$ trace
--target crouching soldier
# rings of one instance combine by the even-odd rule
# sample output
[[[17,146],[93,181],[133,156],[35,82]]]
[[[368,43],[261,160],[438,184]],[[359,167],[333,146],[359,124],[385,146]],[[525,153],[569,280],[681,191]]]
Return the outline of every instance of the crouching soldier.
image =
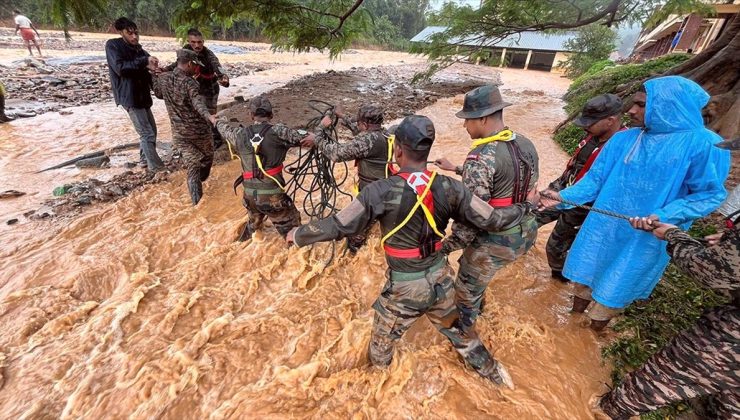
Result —
[[[300,225],[300,215],[292,200],[284,191],[285,181],[282,174],[284,161],[289,148],[302,145],[313,146],[313,135],[305,135],[282,124],[270,124],[273,115],[271,102],[266,97],[255,97],[250,102],[250,117],[254,123],[246,127],[233,127],[224,121],[212,116],[215,126],[223,138],[236,149],[241,162],[243,173],[234,184],[242,183],[244,190],[243,203],[248,212],[249,220],[238,241],[244,241],[250,238],[253,232],[260,228],[266,216],[284,238],[292,228]]]
[[[359,233],[375,220],[380,222],[383,246],[388,264],[387,281],[382,292],[373,305],[376,312],[368,352],[371,363],[377,366],[388,366],[392,360],[395,344],[419,317],[425,315],[438,330],[449,339],[453,346],[466,362],[482,376],[498,384],[512,385],[511,379],[503,366],[493,358],[479,338],[475,328],[463,329],[455,303],[453,281],[453,274],[441,249],[441,240],[450,219],[470,224],[481,229],[497,231],[519,224],[533,209],[532,203],[526,202],[495,209],[470,193],[461,182],[426,170],[426,163],[435,135],[434,125],[427,117],[411,116],[404,119],[396,131],[393,152],[400,169],[397,174],[366,186],[349,206],[334,216],[313,222],[295,229],[288,236],[288,241],[302,247],[316,242],[333,240]]]

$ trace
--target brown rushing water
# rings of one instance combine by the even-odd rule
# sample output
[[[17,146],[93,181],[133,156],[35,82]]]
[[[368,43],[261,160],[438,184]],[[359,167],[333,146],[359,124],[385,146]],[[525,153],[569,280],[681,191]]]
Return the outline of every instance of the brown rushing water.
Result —
[[[604,392],[609,368],[602,365],[597,337],[567,313],[570,288],[550,280],[543,247],[550,228],[542,230],[537,245],[529,254],[499,272],[487,292],[487,309],[477,324],[483,340],[511,372],[517,389],[499,389],[462,365],[446,340],[423,318],[402,339],[389,369],[370,368],[365,355],[372,321],[371,305],[382,285],[385,264],[376,233],[356,257],[342,256],[323,269],[332,247],[329,243],[309,249],[288,249],[275,231],[268,227],[247,244],[233,243],[246,214],[230,186],[239,166],[234,162],[215,167],[198,208],[191,207],[182,172],[174,173],[168,181],[140,190],[113,204],[99,205],[73,221],[33,222],[10,228],[3,226],[0,261],[0,417],[7,418],[402,418],[592,418],[593,397]],[[78,112],[63,120],[41,117],[0,127],[0,170],[4,185],[58,185],[56,177],[83,175],[56,172],[37,179],[24,174],[71,155],[99,147],[116,132],[130,132],[130,123],[104,106]],[[549,138],[549,131],[563,117],[558,98],[568,84],[549,74],[507,70],[503,75],[505,97],[517,103],[504,114],[509,125],[533,139],[541,156],[541,184],[559,174],[566,157]],[[464,159],[468,138],[453,113],[462,105],[462,96],[442,100],[420,112],[435,120],[439,137],[431,155]],[[161,108],[157,113],[163,133],[167,128]],[[536,78],[543,87],[530,87]]]

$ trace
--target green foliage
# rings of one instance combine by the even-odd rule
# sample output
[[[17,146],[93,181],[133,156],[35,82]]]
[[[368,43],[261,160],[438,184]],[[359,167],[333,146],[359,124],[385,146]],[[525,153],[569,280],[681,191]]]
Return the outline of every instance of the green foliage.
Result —
[[[428,21],[432,24],[448,27],[446,31],[433,37],[428,44],[415,46],[413,51],[426,55],[432,60],[439,60],[443,66],[454,62],[460,53],[453,44],[462,40],[475,45],[472,49],[481,49],[514,34],[531,31],[548,31],[553,32],[571,30],[589,25],[609,27],[615,25],[642,22],[651,17],[658,19],[668,13],[696,10],[705,11],[708,7],[699,0],[596,0],[570,0],[564,1],[542,0],[490,0],[482,2],[479,8],[448,2],[437,12],[429,16]],[[588,64],[583,64],[583,69],[587,68]]]
[[[683,62],[690,58],[690,54],[672,54],[639,64],[631,64],[609,67],[597,72],[588,72],[573,82],[564,97],[566,104],[565,109],[569,114],[580,111],[587,100],[596,95],[615,91],[618,86],[637,80],[659,75],[670,68]],[[633,92],[625,92],[626,95]]]
[[[564,150],[569,154],[573,154],[581,141],[584,137],[585,133],[583,129],[570,123],[555,133],[554,140]]]
[[[616,47],[616,32],[610,28],[599,25],[590,25],[580,28],[576,37],[565,42],[566,50],[573,52],[564,63],[565,73],[567,77],[574,78],[586,73],[595,63],[600,62],[608,58],[610,54]]]

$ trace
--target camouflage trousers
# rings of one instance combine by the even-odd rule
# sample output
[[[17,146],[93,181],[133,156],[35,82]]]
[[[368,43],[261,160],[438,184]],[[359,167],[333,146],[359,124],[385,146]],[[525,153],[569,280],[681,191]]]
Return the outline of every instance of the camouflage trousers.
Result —
[[[209,134],[185,139],[178,137],[173,137],[173,145],[180,151],[182,158],[182,162],[187,171],[187,183],[193,205],[197,204],[202,196],[202,182],[209,177],[213,161],[214,154],[212,144],[211,136]]]
[[[566,209],[568,210],[553,209],[549,209],[534,214],[540,227],[553,221],[557,220],[556,224],[551,233],[546,245],[546,252],[549,266],[552,270],[562,272],[568,252],[572,245],[580,228],[588,214],[588,210],[578,208]]]
[[[375,315],[368,352],[371,363],[376,366],[387,366],[392,362],[395,344],[403,335],[421,316],[426,315],[433,326],[449,340],[468,365],[485,377],[492,375],[498,365],[481,341],[474,329],[464,331],[461,327],[458,314],[454,303],[453,272],[444,259],[425,272],[405,273],[388,270],[386,274],[387,280],[380,295],[374,303]]]
[[[455,285],[456,296],[455,301],[465,328],[473,326],[480,313],[481,303],[485,291],[496,272],[528,251],[535,244],[537,233],[537,225],[534,217],[525,219],[522,224],[503,232],[493,233],[480,233],[473,242],[464,251],[459,261],[460,266]]]
[[[261,227],[266,217],[272,222],[278,232],[285,237],[291,229],[300,225],[301,216],[290,197],[286,193],[264,194],[259,194],[259,190],[245,190],[243,197],[243,205],[247,210],[249,218],[248,227],[252,233]]]
[[[669,404],[701,396],[711,395],[715,396],[717,417],[724,419],[740,419],[740,309],[733,306],[724,306],[709,310],[701,317],[693,328],[682,333],[671,341],[668,345],[649,359],[643,367],[628,374],[620,385],[602,398],[600,404],[605,413],[614,418],[625,418],[654,410]]]

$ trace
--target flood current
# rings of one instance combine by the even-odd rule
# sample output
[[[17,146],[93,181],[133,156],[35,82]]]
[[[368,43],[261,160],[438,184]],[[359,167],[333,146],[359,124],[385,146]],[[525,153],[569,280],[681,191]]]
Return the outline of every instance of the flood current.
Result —
[[[246,214],[230,186],[239,169],[235,161],[215,167],[198,207],[191,206],[182,170],[171,175],[167,181],[138,190],[114,203],[95,205],[80,216],[8,226],[3,222],[35,206],[61,183],[92,176],[76,168],[31,175],[34,171],[85,152],[131,141],[133,131],[122,110],[106,104],[77,108],[67,117],[49,114],[0,126],[0,177],[4,187],[30,192],[25,197],[0,201],[3,224],[0,228],[0,417],[35,419],[166,418],[414,418],[589,419],[595,397],[605,391],[610,367],[602,365],[598,338],[568,312],[570,288],[550,279],[543,246],[551,228],[542,229],[535,249],[497,274],[486,292],[487,306],[477,325],[483,341],[509,369],[517,388],[500,389],[463,366],[448,342],[423,318],[401,339],[392,364],[387,370],[369,366],[366,354],[373,316],[371,305],[383,286],[385,266],[377,232],[356,256],[342,255],[343,243],[336,244],[336,257],[326,266],[333,249],[331,243],[303,249],[289,248],[269,224],[248,243],[234,243]],[[507,69],[503,74],[503,95],[514,104],[504,115],[509,126],[533,139],[541,158],[541,187],[560,173],[567,157],[550,139],[550,132],[563,116],[559,98],[568,84],[555,76]],[[462,106],[462,96],[444,99],[418,112],[434,120],[439,137],[431,156],[463,161],[469,140],[454,112]],[[163,105],[154,107],[162,139],[170,136]],[[267,91],[273,85],[252,83],[252,91]],[[531,86],[535,74],[542,86]],[[450,259],[456,269],[459,252]]]

